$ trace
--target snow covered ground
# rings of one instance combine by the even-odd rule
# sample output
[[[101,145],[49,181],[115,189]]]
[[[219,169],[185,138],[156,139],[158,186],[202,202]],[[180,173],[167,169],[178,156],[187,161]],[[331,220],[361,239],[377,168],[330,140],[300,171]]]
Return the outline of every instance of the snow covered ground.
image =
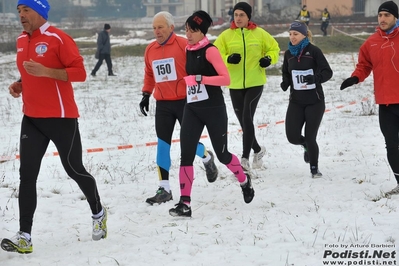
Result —
[[[158,206],[149,206],[144,200],[154,195],[158,185],[158,178],[155,165],[156,146],[146,144],[157,141],[154,126],[155,103],[151,98],[149,117],[144,117],[139,110],[144,65],[141,57],[113,58],[117,77],[108,77],[105,64],[101,68],[96,78],[88,77],[85,83],[75,83],[75,95],[81,115],[79,120],[84,152],[84,162],[87,169],[97,180],[102,201],[108,210],[108,238],[97,242],[91,241],[91,215],[88,205],[76,184],[68,178],[57,156],[51,154],[57,150],[51,144],[48,149],[48,156],[43,159],[40,175],[37,183],[38,205],[35,215],[32,236],[34,252],[28,256],[0,251],[0,266],[27,265],[56,265],[60,266],[85,265],[262,265],[279,266],[362,265],[396,265],[396,243],[399,238],[397,229],[399,197],[381,198],[382,192],[392,189],[396,183],[387,161],[384,140],[379,129],[377,111],[373,97],[372,76],[363,83],[343,91],[338,90],[341,82],[350,75],[356,63],[357,54],[329,54],[327,58],[334,72],[333,78],[324,85],[327,109],[318,136],[320,151],[319,165],[324,178],[311,180],[309,166],[303,162],[302,147],[289,144],[285,136],[284,122],[289,94],[280,89],[281,76],[269,76],[255,116],[256,132],[259,142],[267,148],[263,169],[256,171],[257,178],[253,180],[255,198],[251,204],[244,203],[239,185],[226,167],[218,162],[219,178],[215,183],[207,183],[201,160],[195,160],[195,179],[192,197],[193,218],[172,218],[167,212],[178,200],[179,142],[172,145],[171,185],[175,200]],[[0,238],[13,236],[18,229],[18,204],[19,162],[14,156],[18,154],[22,99],[14,99],[8,93],[8,85],[19,77],[12,56],[0,56],[0,84],[2,96],[0,100],[0,156],[8,161],[0,164]],[[224,91],[229,117],[229,150],[240,157],[242,134],[232,108],[228,90]],[[94,56],[86,56],[85,62],[88,73],[95,66]],[[205,130],[202,142],[212,150]],[[177,124],[174,139],[179,139],[179,128]],[[94,148],[103,148],[102,152],[90,152]],[[118,150],[119,145],[134,145]]]

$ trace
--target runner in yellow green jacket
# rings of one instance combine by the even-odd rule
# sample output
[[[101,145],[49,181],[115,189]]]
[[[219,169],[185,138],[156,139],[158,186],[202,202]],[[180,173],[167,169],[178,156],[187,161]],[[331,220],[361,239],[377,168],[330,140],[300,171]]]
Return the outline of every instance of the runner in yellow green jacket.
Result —
[[[231,24],[230,28],[222,32],[215,41],[214,44],[219,50],[226,64],[229,71],[231,82],[229,86],[231,99],[235,113],[239,121],[243,131],[243,149],[241,161],[242,166],[246,171],[250,170],[249,156],[252,148],[254,154],[252,168],[260,168],[262,165],[262,158],[266,152],[265,147],[259,145],[255,136],[255,130],[253,120],[257,105],[263,91],[263,87],[266,82],[266,73],[265,68],[271,64],[275,64],[278,60],[280,48],[276,40],[267,32],[250,21],[252,8],[247,2],[239,2],[233,7],[234,20]]]

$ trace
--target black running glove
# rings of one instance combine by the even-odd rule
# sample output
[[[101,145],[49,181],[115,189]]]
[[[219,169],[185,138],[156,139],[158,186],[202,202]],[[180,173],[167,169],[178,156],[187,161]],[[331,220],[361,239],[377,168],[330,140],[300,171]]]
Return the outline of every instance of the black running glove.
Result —
[[[150,94],[146,93],[143,93],[143,96],[141,102],[139,104],[141,113],[146,116],[147,116],[146,110],[148,113],[149,109],[149,100]]]
[[[341,85],[340,90],[344,90],[346,88],[354,85],[358,83],[359,82],[359,78],[355,76],[351,76],[353,77],[347,78],[346,81],[345,79]]]
[[[271,62],[271,60],[270,56],[265,56],[267,57],[264,57],[259,60],[259,64],[262,68],[266,68],[266,67],[270,66]]]
[[[308,76],[304,76],[303,79],[305,83],[309,85],[310,84],[314,84],[315,82],[315,76],[313,75],[306,75]]]
[[[289,84],[284,82],[281,82],[280,86],[283,91],[285,91],[289,88]]]
[[[241,55],[237,53],[232,53],[234,54],[229,55],[227,59],[227,62],[231,64],[238,64],[241,60]]]

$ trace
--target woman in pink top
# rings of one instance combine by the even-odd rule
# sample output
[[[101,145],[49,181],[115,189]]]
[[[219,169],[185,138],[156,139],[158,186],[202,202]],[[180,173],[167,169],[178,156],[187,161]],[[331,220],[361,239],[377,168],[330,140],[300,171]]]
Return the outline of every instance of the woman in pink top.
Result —
[[[227,150],[227,114],[221,86],[226,86],[230,84],[230,79],[228,71],[217,48],[207,40],[206,34],[212,23],[210,16],[204,11],[200,10],[195,12],[187,20],[185,25],[188,42],[186,49],[186,71],[188,76],[184,77],[187,85],[187,102],[185,106],[180,135],[181,142],[181,162],[179,175],[181,194],[179,203],[173,208],[169,210],[170,215],[177,216],[191,217],[191,191],[194,178],[194,174],[193,163],[197,144],[204,128],[206,126],[209,136],[218,159],[221,163],[226,165],[237,178],[241,186],[245,202],[250,203],[254,196],[254,192],[249,175],[244,173],[238,158]]]

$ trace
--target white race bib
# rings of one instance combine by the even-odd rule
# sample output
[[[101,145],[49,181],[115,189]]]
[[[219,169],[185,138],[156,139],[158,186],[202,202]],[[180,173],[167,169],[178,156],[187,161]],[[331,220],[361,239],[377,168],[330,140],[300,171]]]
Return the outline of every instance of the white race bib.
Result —
[[[197,85],[191,86],[187,86],[187,103],[191,103],[196,102],[207,100],[209,97],[206,88],[204,84],[200,84],[198,87],[198,83]]]
[[[313,69],[308,69],[310,70],[292,70],[292,74],[293,88],[296,90],[309,90],[314,89],[316,88],[316,84],[306,84],[306,82],[304,82],[304,76],[310,75],[314,75]]]
[[[175,62],[174,58],[165,58],[167,59],[154,60],[152,63],[152,67],[154,75],[155,81],[157,83],[165,82],[169,81],[173,81],[177,79],[177,74],[176,69]]]

